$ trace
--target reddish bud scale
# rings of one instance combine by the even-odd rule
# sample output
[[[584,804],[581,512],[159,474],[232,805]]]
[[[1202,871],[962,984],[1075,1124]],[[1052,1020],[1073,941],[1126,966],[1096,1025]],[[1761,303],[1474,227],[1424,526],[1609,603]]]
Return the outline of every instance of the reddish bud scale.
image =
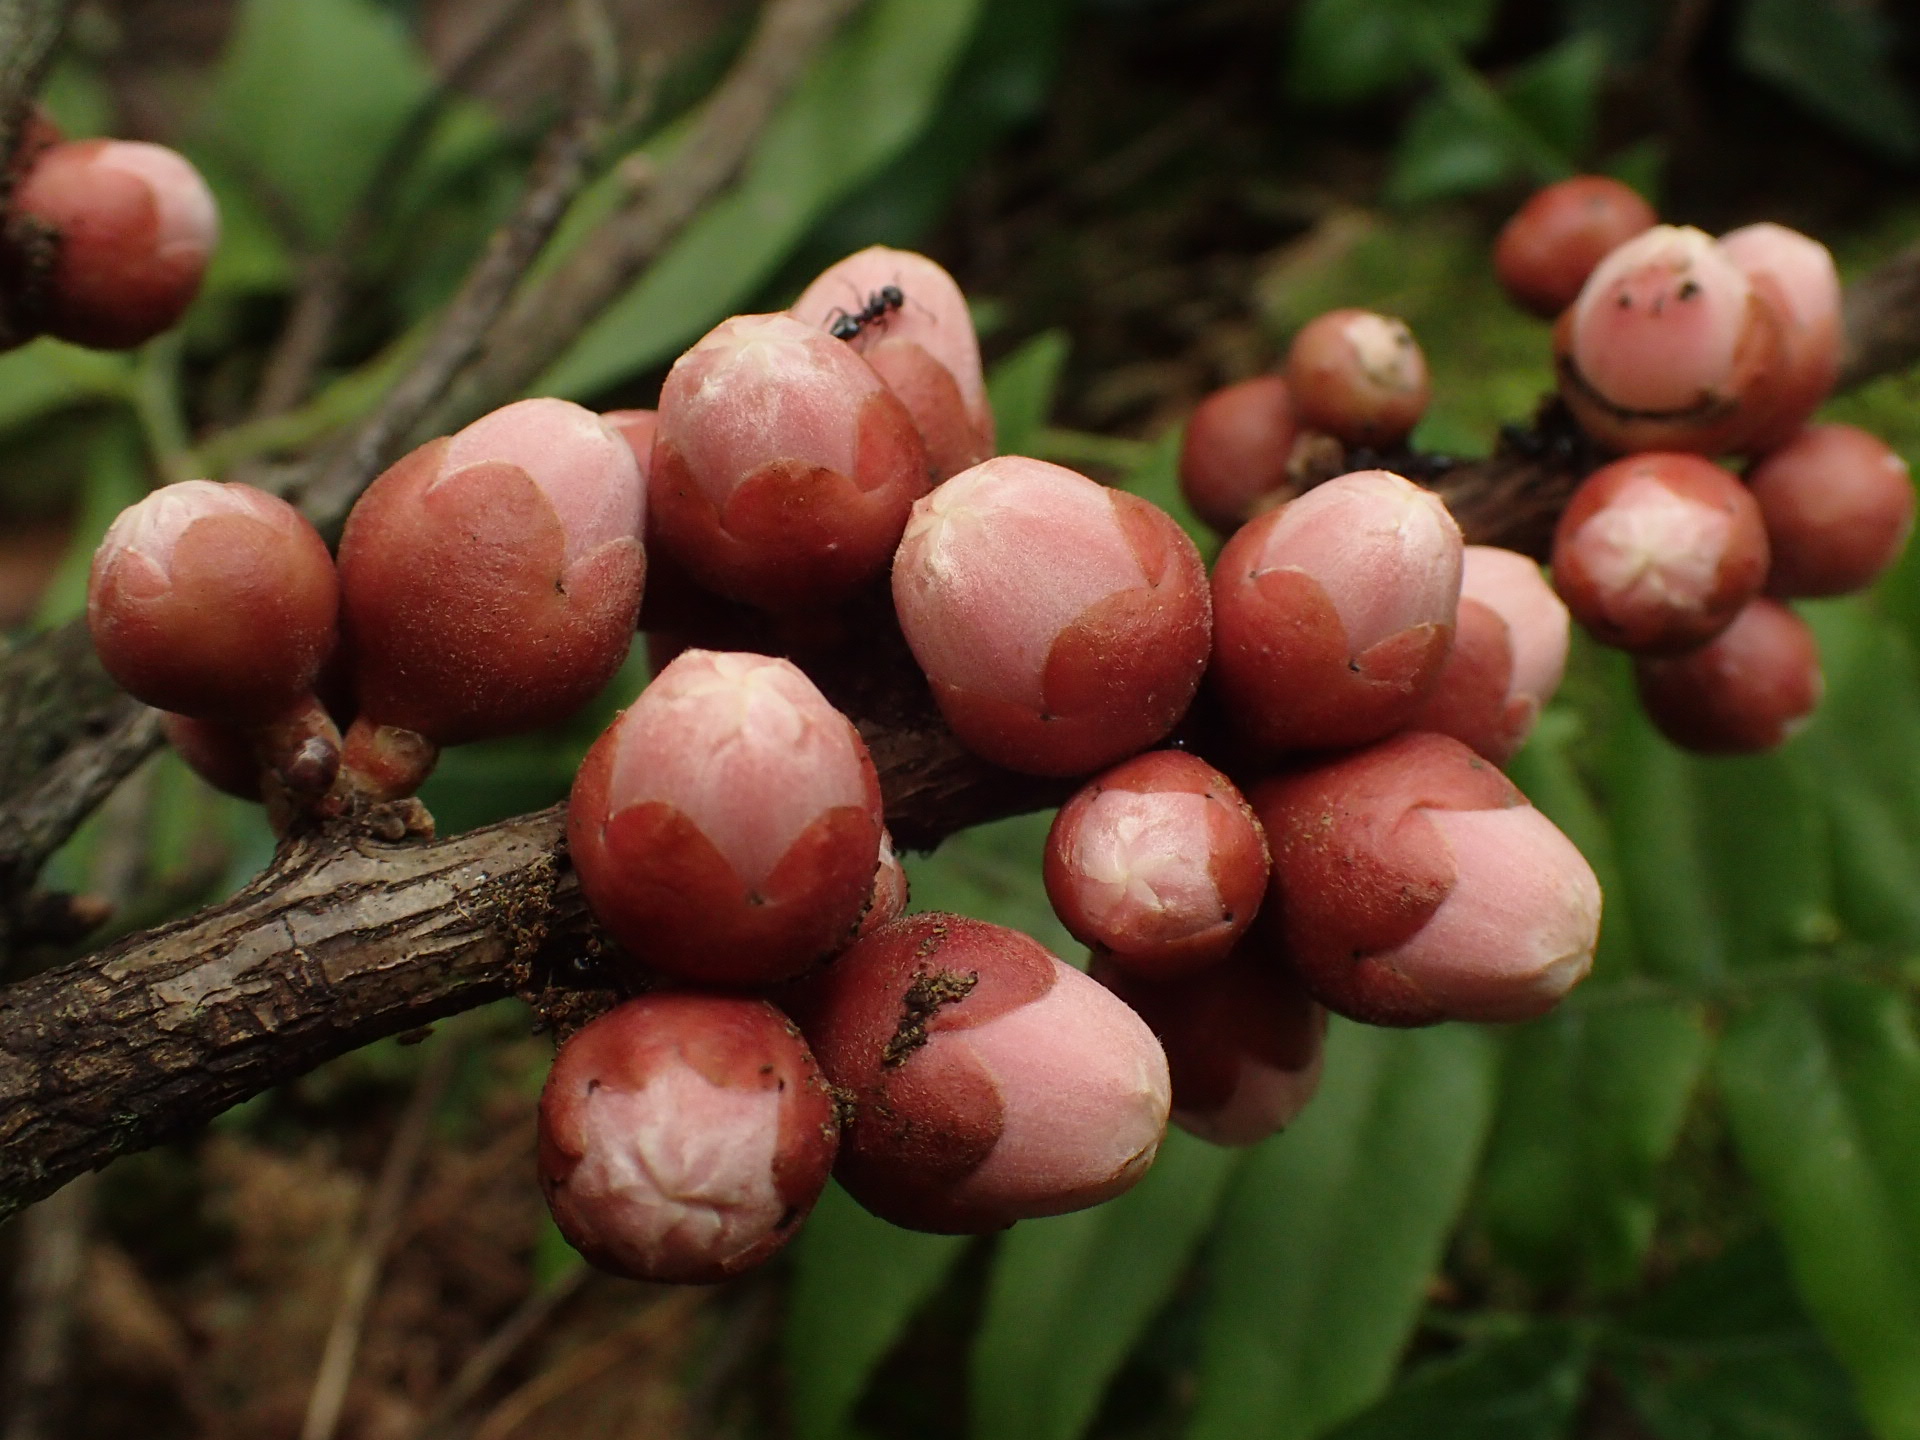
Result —
[[[1204,567],[1193,544],[1170,517],[1144,500],[1050,463],[1019,457],[998,457],[951,479],[917,504],[893,564],[893,594],[901,628],[950,726],[965,745],[994,763],[1033,774],[1066,775],[1097,770],[1169,734],[1192,700],[1206,662],[1210,618]]]
[[[1233,1146],[1253,1144],[1287,1127],[1317,1091],[1323,1067],[1327,1012],[1306,990],[1290,966],[1265,953],[1264,941],[1249,939],[1222,960],[1192,974],[1150,981],[1096,952],[1091,974],[1111,989],[1146,1021],[1166,1051],[1171,1079],[1173,1124],[1212,1144]]]
[[[1766,411],[1756,413],[1740,448],[1750,451],[1767,449],[1789,440],[1828,396],[1838,376],[1841,342],[1841,287],[1832,257],[1826,246],[1798,232],[1774,223],[1745,226],[1720,238],[1719,248],[1743,273],[1780,319],[1780,350],[1777,379]]]
[[[1451,643],[1459,593],[1462,544],[1458,527],[1437,497],[1388,471],[1364,471],[1336,478],[1244,526],[1224,547],[1214,567],[1215,650],[1212,679],[1236,728],[1267,749],[1342,747],[1365,743],[1403,725],[1436,683]]]
[[[88,621],[95,648],[110,675],[137,698],[164,710],[238,724],[256,724],[279,717],[309,696],[322,665],[337,641],[340,588],[332,558],[312,525],[286,502],[249,486],[194,480],[163,487],[121,513],[94,555],[88,589]]]
[[[1181,491],[1196,514],[1221,535],[1229,535],[1258,511],[1289,498],[1288,463],[1297,429],[1292,398],[1284,377],[1267,374],[1217,390],[1200,402],[1187,425],[1178,466]]]
[[[1771,423],[1786,381],[1783,354],[1785,320],[1773,286],[1758,286],[1709,236],[1690,227],[1656,226],[1622,245],[1604,259],[1554,328],[1560,394],[1582,428],[1599,443],[1617,451],[1683,451],[1711,454],[1742,448]]]
[[[1776,597],[1808,597],[1844,594],[1868,587],[1899,557],[1912,530],[1916,503],[1906,462],[1879,438],[1849,425],[1811,426],[1749,468],[1746,483],[1759,506],[1771,555],[1765,590]]]
[[[686,994],[653,994],[630,1000],[585,1026],[561,1047],[543,1092],[539,1112],[539,1177],[555,1222],[571,1244],[597,1267],[634,1279],[673,1283],[715,1283],[764,1262],[795,1233],[826,1183],[838,1142],[833,1100],[812,1056],[792,1023],[765,1001]]]
[[[658,411],[646,409],[624,409],[601,413],[600,418],[607,427],[624,440],[633,456],[640,475],[643,493],[648,485],[654,444],[658,425]]]
[[[1589,970],[1598,930],[1601,897],[1593,873],[1577,850],[1496,768],[1448,736],[1405,733],[1344,758],[1263,782],[1250,797],[1266,829],[1275,864],[1268,914],[1309,989],[1331,1009],[1368,1024],[1421,1025],[1447,1020],[1518,1021],[1542,1014]]]
[[[912,503],[928,489],[925,447],[905,406],[848,346],[786,315],[756,315],[726,320],[677,360],[662,389],[650,485],[654,536],[694,578],[720,594],[773,610],[838,601],[881,572],[899,539]]]
[[[166,711],[162,716],[162,729],[168,742],[194,772],[214,788],[244,800],[260,801],[262,793],[260,767],[246,732],[234,726]]]
[[[520,400],[409,454],[374,481],[348,518],[338,554],[362,720],[413,730],[442,746],[526,731],[564,719],[601,689],[627,656],[640,603],[646,564],[638,537],[645,513],[638,469],[626,444],[591,412],[560,399]]]
[[[862,938],[898,918],[904,913],[910,897],[909,882],[904,866],[896,854],[889,832],[882,828],[878,859],[868,906],[859,922],[855,938]]]
[[[1628,457],[1596,471],[1578,488],[1558,521],[1552,552],[1553,583],[1575,618],[1602,642],[1639,653],[1675,653],[1704,643],[1720,632],[1760,589],[1768,572],[1769,550],[1760,509],[1751,493],[1730,473],[1693,454],[1656,452]]]
[[[1495,271],[1502,287],[1518,306],[1542,318],[1552,318],[1574,302],[1592,271],[1609,252],[1657,224],[1657,213],[1635,190],[1607,176],[1576,176],[1539,189],[1502,228],[1494,247]]]
[[[1164,1131],[1170,1094],[1165,1057],[1144,1022],[1114,996],[1022,934],[956,915],[908,915],[856,944],[815,979],[802,1021],[825,1073],[854,1103],[835,1174],[863,1207],[899,1226],[948,1233],[977,1232],[1096,1204],[1129,1188],[1149,1167]]]
[[[1569,646],[1569,612],[1530,557],[1493,547],[1468,546],[1464,549],[1461,596],[1452,648],[1435,689],[1410,720],[1407,728],[1450,735],[1502,766],[1521,748],[1543,707],[1560,685]]]
[[[1661,732],[1677,746],[1700,753],[1721,755],[1763,752],[1784,743],[1810,719],[1825,692],[1817,644],[1809,627],[1787,606],[1757,598],[1712,643],[1683,655],[1636,660],[1635,673],[1640,702]]]
[[[1222,958],[1254,920],[1266,887],[1269,867],[1265,843],[1251,809],[1229,779],[1194,755],[1162,750],[1127,760],[1082,789],[1059,810],[1049,835],[1043,864],[1047,893],[1064,926],[1082,943],[1111,951],[1114,963],[1151,978],[1184,973]]]
[[[977,339],[966,299],[951,275],[933,260],[914,252],[871,246],[834,264],[810,284],[791,309],[795,318],[821,331],[852,316],[869,315],[845,343],[862,357],[906,407],[925,443],[931,481],[936,484],[993,456],[995,426],[985,387]],[[887,305],[887,289],[899,292],[900,305]]]
[[[1349,445],[1381,447],[1404,441],[1424,412],[1429,398],[1429,379],[1424,355],[1404,321],[1362,310],[1341,309],[1318,316],[1299,331],[1290,348],[1284,372],[1301,426],[1330,433]]]
[[[218,238],[218,212],[212,193],[191,163],[171,149],[142,142],[91,140],[56,144],[42,150],[12,193],[16,212],[49,229],[57,244],[41,301],[41,319],[47,332],[76,343],[103,348],[129,348],[171,327],[193,301]]]
[[[596,915],[640,963],[704,985],[766,985],[793,977],[847,942],[873,894],[882,827],[880,790],[873,766],[855,730],[795,666],[770,657],[692,650],[672,661],[590,749],[576,778],[569,804],[569,844],[584,894]]]

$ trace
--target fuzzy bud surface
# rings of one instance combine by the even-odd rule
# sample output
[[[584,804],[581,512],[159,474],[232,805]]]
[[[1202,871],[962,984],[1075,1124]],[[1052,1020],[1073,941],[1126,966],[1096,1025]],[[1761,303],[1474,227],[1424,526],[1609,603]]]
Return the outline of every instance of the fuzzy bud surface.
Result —
[[[791,1022],[765,1001],[692,994],[651,994],[628,1001],[582,1028],[560,1048],[541,1098],[539,1113],[539,1175],[553,1218],[570,1243],[597,1267],[634,1279],[674,1283],[715,1283],[764,1262],[794,1234],[824,1187],[838,1143],[832,1097],[808,1049]]]
[[[1426,409],[1431,385],[1424,356],[1405,321],[1363,310],[1341,308],[1314,318],[1297,333],[1289,349],[1285,371],[1301,426],[1330,433],[1349,445],[1390,446],[1405,439]]]
[[[1408,728],[1451,735],[1502,766],[1521,748],[1545,704],[1560,686],[1570,645],[1570,613],[1531,558],[1496,547],[1467,545],[1463,553],[1462,588],[1453,646],[1436,688],[1411,719]]]
[[[1548,185],[1535,193],[1504,226],[1495,242],[1494,265],[1500,284],[1518,306],[1539,317],[1552,318],[1574,302],[1595,267],[1615,248],[1657,224],[1657,214],[1644,198],[1624,183],[1606,176],[1582,175]]]
[[[1703,644],[1721,631],[1760,590],[1768,571],[1769,549],[1761,512],[1752,494],[1729,472],[1695,455],[1654,452],[1624,458],[1593,473],[1579,486],[1558,522],[1552,552],[1554,585],[1575,618],[1602,642],[1639,653],[1673,653]]]
[[[625,441],[589,410],[559,399],[529,399],[496,410],[453,435],[417,448],[380,476],[355,505],[340,543],[339,560],[362,719],[415,731],[442,746],[529,730],[565,718],[602,688],[627,655],[644,585],[645,559],[640,540],[646,505],[638,468]]]
[[[569,807],[569,844],[587,900],[599,918],[640,963],[704,985],[764,985],[793,977],[848,941],[873,892],[882,830],[880,792],[872,763],[855,729],[792,663],[760,655],[689,650],[666,666],[591,748],[576,778]]]
[[[1189,421],[1183,440],[1178,469],[1181,491],[1197,515],[1222,535],[1229,535],[1259,510],[1289,497],[1288,461],[1298,429],[1288,382],[1279,375],[1263,375],[1217,390],[1201,401]]]
[[[1114,963],[1151,978],[1186,972],[1222,958],[1254,920],[1265,891],[1269,868],[1264,838],[1248,804],[1226,776],[1195,756],[1174,750],[1136,756],[1098,777],[1062,806],[1049,834],[1044,863],[1044,884],[1056,912],[1076,940],[1111,952]]]
[[[925,443],[931,480],[936,484],[992,456],[996,425],[987,398],[977,338],[966,299],[949,271],[922,254],[875,245],[849,256],[828,268],[808,286],[790,310],[794,317],[814,328],[828,331],[836,322],[855,331],[844,343],[862,357],[905,405]],[[896,291],[900,304],[890,304]]]
[[[1584,430],[1604,445],[1620,451],[1681,450],[1706,454],[1741,448],[1773,419],[1785,378],[1783,316],[1773,287],[1759,287],[1714,239],[1695,228],[1662,225],[1652,228],[1617,248],[1600,263],[1555,329],[1561,395]]]
[[[1263,941],[1249,939],[1222,960],[1190,974],[1153,981],[1117,964],[1108,953],[1095,954],[1091,973],[1142,1016],[1166,1050],[1172,1083],[1172,1123],[1210,1143],[1226,1146],[1255,1144],[1289,1125],[1318,1089],[1323,1067],[1327,1012],[1307,991],[1289,965],[1269,953]]]
[[[1266,829],[1275,864],[1269,912],[1307,987],[1330,1009],[1370,1024],[1421,1025],[1450,1019],[1492,1022],[1525,1020],[1544,1013],[1588,972],[1597,940],[1601,898],[1596,878],[1577,848],[1490,763],[1449,737],[1410,731],[1341,759],[1263,782],[1250,797]]]
[[[194,299],[220,234],[215,198],[198,171],[179,152],[146,142],[97,139],[55,144],[41,151],[10,197],[17,212],[51,229],[58,245],[46,283],[43,323],[49,333],[79,344],[102,348],[131,348],[171,327]]]
[[[1850,425],[1812,425],[1753,465],[1747,475],[1747,485],[1759,506],[1771,549],[1766,591],[1777,597],[1814,597],[1849,593],[1870,586],[1901,555],[1914,524],[1915,496],[1905,460],[1877,437]]]
[[[920,913],[896,921],[858,943],[823,972],[804,1023],[825,1074],[854,1098],[836,1175],[863,1207],[899,1226],[948,1233],[978,1232],[1097,1204],[1128,1189],[1149,1167],[1164,1133],[1170,1094],[1165,1055],[1145,1023],[1111,993],[1019,932],[959,916]]]
[[[191,480],[157,489],[116,518],[94,555],[88,589],[88,623],[100,660],[118,683],[147,704],[200,718],[250,724],[276,718],[307,696],[338,637],[340,588],[332,558],[312,525],[285,501],[247,485]]]
[[[1699,753],[1720,755],[1757,753],[1782,745],[1809,722],[1825,691],[1818,646],[1809,626],[1786,605],[1757,598],[1711,643],[1683,655],[1638,659],[1634,670],[1641,703],[1659,730],[1676,745]]]
[[[1365,743],[1403,725],[1437,682],[1451,643],[1459,597],[1463,547],[1460,529],[1437,496],[1390,472],[1375,470],[1337,477],[1242,528],[1224,547],[1214,569],[1215,648],[1213,679],[1235,725],[1257,743],[1272,749],[1342,747]]]
[[[677,360],[662,388],[650,480],[655,538],[696,579],[719,594],[775,610],[840,600],[885,569],[914,501],[928,489],[926,449],[904,404],[848,345],[786,314],[738,316],[723,322]]]
[[[1204,568],[1192,543],[1169,516],[1145,501],[1048,462],[1003,455],[956,476],[916,504],[893,564],[893,596],[902,631],[946,719],[964,744],[992,762],[1036,775],[1066,775],[1098,769],[1163,738],[1188,709],[1206,662],[1210,614]]]

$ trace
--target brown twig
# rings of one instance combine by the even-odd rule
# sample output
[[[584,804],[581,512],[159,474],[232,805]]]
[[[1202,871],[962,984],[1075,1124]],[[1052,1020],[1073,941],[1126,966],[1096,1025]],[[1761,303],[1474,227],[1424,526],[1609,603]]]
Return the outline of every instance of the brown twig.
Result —
[[[501,1370],[582,1290],[594,1273],[582,1262],[548,1284],[529,1293],[490,1336],[469,1357],[449,1383],[416,1433],[415,1440],[442,1440],[465,1411],[490,1385]]]
[[[339,1424],[370,1305],[375,1297],[379,1278],[400,1227],[406,1203],[425,1152],[434,1117],[452,1079],[462,1047],[457,1036],[443,1033],[423,1067],[390,1143],[367,1208],[364,1224],[344,1273],[340,1293],[302,1424],[301,1440],[333,1440]]]
[[[301,508],[323,528],[337,524],[362,489],[405,447],[410,433],[444,394],[456,374],[487,344],[508,300],[586,180],[601,128],[596,104],[576,113],[554,130],[543,145],[515,214],[497,231],[441,317],[416,360],[378,407],[322,465],[312,483],[301,486]]]
[[[472,1432],[472,1440],[504,1440],[541,1409],[615,1367],[636,1352],[682,1332],[706,1301],[706,1291],[683,1289],[662,1295],[614,1332],[568,1356],[559,1363],[537,1375],[501,1401]]]
[[[4,1411],[0,1413],[0,1440],[52,1440],[66,1432],[59,1415],[64,1380],[68,1371],[76,1304],[92,1210],[94,1176],[81,1175],[28,1211],[20,1223],[18,1266],[13,1280],[13,1342],[0,1367],[0,1397],[4,1397]]]
[[[445,72],[399,126],[340,229],[337,240],[324,253],[310,257],[281,332],[266,359],[249,414],[254,419],[280,414],[304,400],[329,348],[348,299],[355,257],[364,253],[387,222],[392,201],[427,139],[456,97],[540,9],[541,0],[512,0]]]
[[[811,58],[860,0],[769,0],[738,60],[703,105],[671,160],[624,206],[594,229],[568,258],[514,300],[472,371],[463,377],[437,428],[449,428],[518,394],[535,380],[740,171],[772,116],[804,72]]]

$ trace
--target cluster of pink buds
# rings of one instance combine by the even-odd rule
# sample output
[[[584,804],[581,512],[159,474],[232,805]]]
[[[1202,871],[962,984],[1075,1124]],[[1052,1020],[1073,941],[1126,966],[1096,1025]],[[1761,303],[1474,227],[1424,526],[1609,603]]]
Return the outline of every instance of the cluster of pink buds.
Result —
[[[646,570],[641,542],[645,497],[638,463],[622,435],[591,412],[560,399],[519,401],[410,453],[376,480],[350,514],[335,558],[307,519],[285,501],[247,485],[194,480],[162,488],[122,514],[94,558],[87,611],[96,649],[110,674],[135,696],[170,713],[166,732],[186,761],[222,790],[275,803],[282,822],[300,813],[322,816],[413,795],[445,745],[533,730],[564,718],[598,693],[629,653]]]
[[[1517,302],[1539,314],[1559,313],[1553,335],[1562,401],[1595,443],[1625,456],[1588,477],[1561,516],[1553,547],[1554,583],[1575,616],[1598,640],[1634,653],[1641,698],[1658,727],[1678,745],[1707,753],[1752,752],[1780,744],[1811,716],[1823,689],[1813,634],[1781,601],[1854,592],[1872,584],[1900,555],[1911,527],[1915,500],[1903,461],[1883,442],[1853,427],[1807,423],[1835,385],[1840,349],[1840,288],[1832,258],[1820,242],[1775,223],[1751,224],[1715,239],[1696,229],[1665,225],[1616,182],[1581,176],[1541,191],[1508,223],[1497,255],[1500,277]],[[1729,456],[1747,457],[1744,476],[1715,462]]]
[[[614,416],[647,474],[650,543],[663,586],[643,618],[661,668],[588,754],[569,804],[570,851],[587,900],[613,940],[605,969],[669,1013],[632,1001],[564,1046],[543,1109],[543,1172],[559,1225],[598,1264],[655,1280],[724,1275],[782,1241],[826,1174],[816,1149],[788,1150],[771,1097],[749,1098],[718,1060],[673,1092],[649,1058],[586,1125],[615,1016],[644,1056],[704,1054],[701,1015],[769,1005],[787,1018],[838,1101],[834,1175],[870,1211],[907,1227],[965,1233],[1098,1203],[1131,1185],[1151,1162],[1169,1119],[1218,1144],[1250,1144],[1289,1123],[1317,1086],[1329,1010],[1381,1024],[1528,1019],[1584,975],[1598,934],[1599,889],[1578,851],[1500,775],[1559,681],[1568,642],[1568,611],[1525,556],[1470,546],[1434,494],[1385,469],[1344,474],[1295,495],[1290,455],[1300,442],[1400,446],[1427,402],[1426,365],[1404,323],[1367,312],[1337,311],[1301,332],[1285,370],[1216,396],[1188,435],[1189,488],[1231,538],[1209,576],[1194,542],[1158,507],[1054,463],[993,453],[977,347],[959,288],[925,257],[875,248],[828,269],[787,314],[728,319],[678,360],[657,412]],[[1012,930],[950,914],[911,914],[862,737],[795,663],[700,642],[751,619],[805,664],[822,632],[868,642],[884,601],[954,738],[994,766],[1085,783],[1057,815],[1045,855],[1045,888],[1068,930],[1091,949],[1091,978]],[[741,1218],[685,1178],[669,1183],[654,1153],[710,1157]],[[767,1074],[788,1074],[789,1034],[765,1040]],[[779,1189],[770,1175],[806,1176],[808,1191]]]
[[[22,339],[36,330],[92,348],[129,349],[174,326],[196,295],[218,239],[219,220],[214,198],[198,171],[178,152],[152,143],[103,139],[66,142],[45,115],[35,112],[15,155],[4,210],[0,212],[0,286],[7,294],[11,339]]]

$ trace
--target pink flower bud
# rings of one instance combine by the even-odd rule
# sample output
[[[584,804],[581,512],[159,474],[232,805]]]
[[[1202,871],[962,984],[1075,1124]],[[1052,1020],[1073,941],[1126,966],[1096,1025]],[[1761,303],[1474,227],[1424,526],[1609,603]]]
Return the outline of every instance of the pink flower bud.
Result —
[[[231,725],[168,712],[162,714],[162,729],[169,744],[195,773],[216,789],[241,799],[258,802],[262,797],[261,768],[246,732]]]
[[[636,462],[641,478],[643,498],[648,485],[651,468],[652,452],[657,430],[658,411],[646,409],[623,409],[602,413],[600,418],[609,428],[625,440]]]
[[[1628,457],[1594,472],[1578,489],[1559,520],[1552,553],[1553,583],[1576,619],[1604,643],[1641,653],[1672,653],[1700,645],[1719,633],[1760,589],[1768,571],[1768,543],[1759,508],[1752,495],[1732,474],[1694,455],[1656,452]]]
[[[1571,842],[1492,765],[1449,737],[1410,731],[1342,759],[1263,782],[1250,797],[1266,828],[1275,864],[1269,911],[1308,988],[1332,1010],[1371,1024],[1420,1025],[1446,1020],[1517,1021],[1543,1014],[1590,969],[1600,918],[1600,892],[1592,870]]]
[[[1229,535],[1259,510],[1289,497],[1288,461],[1297,430],[1291,394],[1284,377],[1268,374],[1217,390],[1200,402],[1187,425],[1178,466],[1181,491],[1197,515],[1222,535]]]
[[[926,255],[873,245],[834,264],[810,284],[790,310],[794,317],[816,329],[847,334],[845,343],[864,358],[905,405],[926,445],[931,480],[936,484],[993,455],[995,424],[987,397],[976,335],[965,297],[950,274]]]
[[[1720,238],[1719,247],[1769,301],[1781,320],[1780,377],[1769,413],[1755,416],[1750,433],[1742,439],[1742,448],[1765,449],[1790,439],[1827,397],[1837,380],[1841,342],[1841,287],[1831,254],[1823,244],[1799,232],[1770,222],[1737,229]]]
[[[1466,546],[1463,555],[1462,584],[1454,644],[1435,690],[1409,721],[1408,727],[1452,736],[1502,766],[1521,748],[1543,707],[1560,685],[1569,646],[1569,613],[1531,558],[1489,546]]]
[[[895,922],[853,946],[821,974],[804,1022],[824,1073],[853,1098],[836,1175],[858,1202],[882,1218],[907,1228],[953,1233],[983,1231],[1097,1204],[1128,1189],[1149,1167],[1163,1135],[1170,1101],[1166,1059],[1145,1023],[1112,994],[1020,933],[955,915],[916,914]]]
[[[1742,447],[1755,428],[1768,422],[1784,379],[1782,315],[1726,252],[1704,233],[1691,227],[1657,226],[1620,246],[1602,261],[1555,329],[1561,395],[1584,430],[1602,444],[1621,451],[1680,450],[1709,454]]]
[[[864,745],[851,725],[791,662],[758,655],[689,650],[668,665],[590,749],[575,780],[569,810],[569,845],[585,896],[598,918],[642,964],[702,984],[765,985],[794,976],[848,941],[872,894],[882,827],[879,783]]]
[[[200,718],[247,724],[274,719],[310,695],[321,666],[336,642],[340,589],[333,562],[317,532],[291,505],[251,486],[194,480],[163,487],[120,514],[94,555],[88,590],[88,620],[96,652],[114,680],[147,704]]]
[[[1609,176],[1580,175],[1548,186],[1536,192],[1504,226],[1495,244],[1494,261],[1499,283],[1516,304],[1539,317],[1552,318],[1574,302],[1594,268],[1614,249],[1657,224],[1656,212],[1636,191]]]
[[[1129,759],[1092,782],[1061,807],[1049,835],[1044,864],[1045,885],[1057,915],[1077,940],[1113,952],[1113,963],[1156,979],[1193,970],[1223,957],[1253,921],[1266,887],[1269,868],[1264,840],[1250,808],[1228,778],[1194,755],[1161,750]]]
[[[1191,974],[1151,981],[1115,964],[1111,956],[1096,953],[1091,973],[1141,1015],[1165,1048],[1171,1077],[1173,1124],[1212,1144],[1232,1146],[1253,1144],[1285,1129],[1317,1091],[1323,1066],[1327,1011],[1308,994],[1291,967],[1266,953],[1263,940],[1246,940],[1224,959]]]
[[[1109,489],[1061,466],[1019,457],[999,457],[956,476],[917,503],[893,564],[893,595],[902,630],[948,722],[963,743],[992,762],[1030,773],[1062,776],[1097,769],[1162,739],[1186,712],[1206,662],[1209,614],[1204,568],[1192,543],[1167,515],[1139,497]]]
[[[1746,481],[1761,511],[1772,556],[1765,589],[1777,597],[1825,596],[1849,593],[1869,586],[1900,556],[1913,527],[1915,499],[1906,461],[1877,437],[1849,425],[1810,426],[1754,464]]]
[[[1713,642],[1680,656],[1637,659],[1635,669],[1639,697],[1650,718],[1666,737],[1679,747],[1705,754],[1755,753],[1777,747],[1803,728],[1823,696],[1824,684],[1816,641],[1809,627],[1787,606],[1757,598]]]
[[[1213,679],[1235,725],[1257,742],[1272,749],[1342,747],[1364,743],[1401,726],[1435,685],[1451,644],[1460,588],[1462,541],[1459,528],[1439,498],[1394,474],[1375,470],[1340,476],[1246,525],[1224,547],[1214,569],[1215,649]]]
[[[98,139],[52,145],[40,154],[11,196],[16,213],[50,229],[56,246],[46,280],[42,319],[47,332],[76,343],[103,348],[129,348],[173,326],[195,297],[218,238],[219,220],[214,197],[197,170],[178,152],[150,143]]]
[[[659,992],[628,1001],[584,1027],[561,1046],[541,1097],[539,1112],[539,1178],[554,1220],[566,1238],[595,1266],[629,1278],[670,1283],[714,1283],[769,1259],[795,1233],[826,1184],[838,1142],[833,1100],[809,1050],[790,1021],[764,1000]]]
[[[650,487],[655,508],[653,535],[697,580],[723,595],[772,609],[838,601],[883,570],[900,536],[913,501],[927,490],[926,450],[904,405],[847,345],[784,314],[737,316],[722,323],[677,360],[662,389]]]
[[[562,719],[597,694],[628,654],[646,570],[639,537],[645,504],[637,467],[626,443],[592,412],[560,399],[532,399],[511,404],[409,454],[378,478],[349,515],[338,553],[363,721],[410,729],[442,745],[530,730]]]
[[[1429,378],[1423,354],[1404,321],[1355,308],[1327,312],[1309,322],[1294,337],[1284,370],[1301,427],[1330,433],[1349,445],[1391,446],[1405,439],[1424,412],[1429,398]]]

